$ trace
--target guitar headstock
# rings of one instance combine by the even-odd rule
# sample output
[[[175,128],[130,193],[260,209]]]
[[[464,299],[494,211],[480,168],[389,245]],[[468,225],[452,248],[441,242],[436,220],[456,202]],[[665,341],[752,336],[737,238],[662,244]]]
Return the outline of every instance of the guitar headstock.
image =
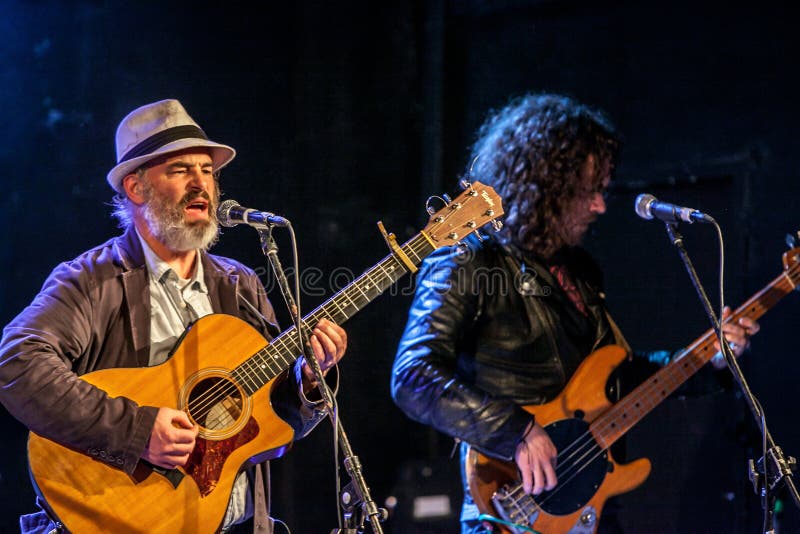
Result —
[[[466,185],[466,189],[451,201],[448,201],[444,207],[432,214],[428,224],[423,230],[435,245],[439,247],[454,245],[489,222],[494,223],[499,230],[501,224],[498,218],[504,214],[501,199],[494,189],[479,182],[474,182]]]
[[[783,264],[787,275],[797,288],[800,283],[800,253],[800,232],[796,232],[795,234],[787,234],[786,238],[786,242],[790,249],[782,255]]]

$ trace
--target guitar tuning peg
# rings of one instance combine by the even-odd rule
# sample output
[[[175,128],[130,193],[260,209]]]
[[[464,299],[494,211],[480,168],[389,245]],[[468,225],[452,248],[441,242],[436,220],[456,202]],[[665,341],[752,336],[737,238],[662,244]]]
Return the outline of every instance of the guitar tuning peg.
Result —
[[[478,231],[479,232],[475,232],[475,235],[479,242],[483,242],[486,238]]]
[[[456,256],[461,257],[462,257],[467,254],[468,250],[466,244],[461,241],[459,241],[455,243],[455,252]]]
[[[502,229],[503,225],[503,223],[496,219],[491,221],[492,226],[495,232],[496,232]]]
[[[441,201],[445,204],[447,204],[441,197],[435,196],[431,196],[427,198],[425,205],[426,211],[429,215],[434,215],[438,209],[433,205],[433,201],[437,199]]]
[[[471,183],[467,180],[466,179],[462,179],[459,181],[459,185],[463,191],[471,187]]]
[[[785,240],[786,243],[789,248],[795,248],[798,244],[798,237],[800,237],[800,232],[798,232],[796,236],[791,234],[787,234]]]
[[[442,196],[446,203],[449,204],[450,204],[451,200],[450,196],[446,194],[443,194]]]

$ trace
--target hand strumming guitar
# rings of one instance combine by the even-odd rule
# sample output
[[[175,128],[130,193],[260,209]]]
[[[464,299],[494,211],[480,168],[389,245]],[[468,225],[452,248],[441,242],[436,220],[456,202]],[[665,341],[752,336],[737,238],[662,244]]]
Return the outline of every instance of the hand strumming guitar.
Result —
[[[557,485],[557,479],[555,471],[557,456],[557,450],[546,431],[538,424],[534,422],[527,429],[522,440],[517,447],[514,458],[521,475],[524,491],[529,494],[539,495],[543,490],[551,490]]]
[[[180,410],[163,407],[159,410],[142,458],[152,464],[163,468],[170,469],[185,465],[195,445],[195,440],[200,428],[193,424],[186,413]]]

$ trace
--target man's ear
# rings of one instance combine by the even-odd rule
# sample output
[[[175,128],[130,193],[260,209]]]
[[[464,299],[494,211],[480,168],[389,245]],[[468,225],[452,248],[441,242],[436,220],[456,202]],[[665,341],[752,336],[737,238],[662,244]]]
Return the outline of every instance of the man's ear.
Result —
[[[142,178],[136,173],[131,173],[122,178],[122,185],[127,197],[135,204],[140,205],[145,202],[143,191],[143,186],[141,182]]]

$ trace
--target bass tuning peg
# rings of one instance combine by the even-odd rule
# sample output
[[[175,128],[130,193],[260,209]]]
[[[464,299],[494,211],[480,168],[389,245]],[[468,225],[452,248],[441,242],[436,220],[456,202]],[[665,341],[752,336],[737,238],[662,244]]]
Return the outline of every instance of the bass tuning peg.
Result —
[[[800,231],[795,234],[796,235],[790,234],[792,233],[786,235],[785,240],[786,243],[789,249],[794,248],[798,246],[799,239],[797,238],[800,238]]]

